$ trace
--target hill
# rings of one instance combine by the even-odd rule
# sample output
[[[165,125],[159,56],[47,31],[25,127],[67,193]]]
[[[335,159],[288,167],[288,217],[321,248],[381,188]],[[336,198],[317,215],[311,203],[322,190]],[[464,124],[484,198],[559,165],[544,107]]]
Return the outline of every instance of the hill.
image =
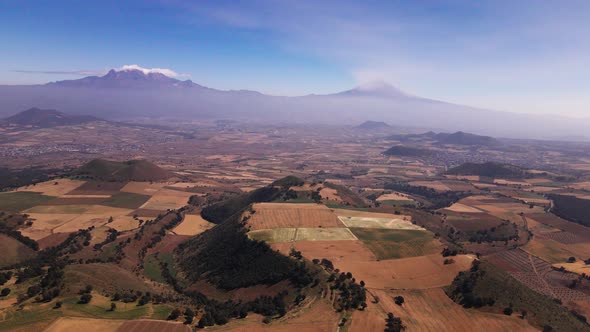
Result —
[[[443,144],[466,145],[474,145],[489,146],[498,144],[498,142],[495,138],[488,136],[482,136],[474,134],[459,131],[454,133],[440,133],[433,137],[440,143]]]
[[[563,218],[583,225],[590,228],[590,200],[578,198],[574,196],[554,194],[550,194],[549,197],[553,202],[553,212],[557,215]]]
[[[101,119],[88,115],[71,115],[56,110],[33,108],[20,112],[12,116],[3,119],[0,123],[5,126],[28,126],[44,128],[71,125],[75,125],[95,121],[100,121]]]
[[[374,130],[389,129],[392,127],[391,126],[384,122],[378,121],[366,121],[355,127],[356,129],[369,130]]]
[[[95,180],[108,181],[159,181],[167,179],[173,176],[171,173],[148,161],[144,160],[133,160],[122,162],[99,159],[95,159],[80,167],[74,171],[74,175]]]
[[[498,311],[510,308],[514,315],[526,313],[526,319],[535,326],[542,327],[544,331],[589,331],[590,329],[586,323],[581,321],[573,314],[550,298],[534,291],[522,284],[505,272],[498,269],[486,262],[474,261],[473,267],[469,271],[460,272],[446,292],[453,300],[467,308],[489,306],[493,307]]]
[[[398,145],[392,147],[384,152],[382,153],[387,156],[410,157],[424,157],[432,155],[434,151],[427,149],[420,148],[408,146]]]
[[[522,178],[526,176],[526,170],[520,167],[508,164],[504,164],[492,162],[488,162],[484,163],[466,163],[450,169],[445,174],[452,175],[469,175],[482,176],[492,178]]]
[[[180,245],[175,253],[176,260],[183,271],[189,283],[205,280],[222,289],[232,289],[263,284],[270,285],[289,279],[293,285],[304,286],[311,281],[303,264],[295,261],[274,251],[264,242],[252,240],[246,236],[245,220],[241,220],[242,214],[253,203],[274,201],[287,194],[292,186],[302,185],[303,181],[293,176],[289,176],[274,182],[270,185],[207,207],[202,210],[202,216],[220,225],[199,235]]]
[[[304,266],[270,248],[266,243],[249,239],[246,235],[246,230],[240,219],[240,213],[208,231],[200,234],[179,246],[175,253],[177,263],[186,277],[186,281],[190,284],[200,281],[206,281],[219,288],[227,290],[258,285],[271,285],[289,279],[293,285],[304,286],[311,281]]]

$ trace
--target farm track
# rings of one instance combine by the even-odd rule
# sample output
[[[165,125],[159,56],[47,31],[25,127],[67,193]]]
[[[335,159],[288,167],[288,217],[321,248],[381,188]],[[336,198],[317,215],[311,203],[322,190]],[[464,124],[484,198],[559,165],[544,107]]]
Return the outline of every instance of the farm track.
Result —
[[[550,295],[554,298],[556,297],[555,292],[554,294],[553,290],[542,275],[539,274],[539,272],[537,268],[537,264],[535,264],[531,255],[529,255],[529,259],[532,267],[536,276],[545,284],[545,288],[549,294]]]

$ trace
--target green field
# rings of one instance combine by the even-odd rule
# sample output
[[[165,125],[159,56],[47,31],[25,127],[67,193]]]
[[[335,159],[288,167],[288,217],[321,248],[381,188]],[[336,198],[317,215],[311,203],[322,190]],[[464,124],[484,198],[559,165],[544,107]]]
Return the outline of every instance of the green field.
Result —
[[[137,209],[138,208],[150,199],[150,195],[143,195],[134,193],[122,192],[118,192],[108,199],[101,204],[103,205],[121,208]]]
[[[28,192],[9,192],[7,193],[0,193],[0,210],[9,211],[22,211],[51,200],[56,197],[42,195],[38,193]]]
[[[431,233],[425,231],[415,230],[381,229],[365,228],[349,228],[359,240],[363,241],[368,248],[375,254],[379,260],[421,256],[439,252],[441,247],[440,243],[434,239]]]
[[[172,276],[176,276],[176,271],[174,265],[174,260],[172,254],[160,254],[156,255],[148,255],[144,261],[144,275],[150,279],[162,283],[166,283],[166,280],[163,278],[160,267],[160,262],[168,263],[168,270]]]

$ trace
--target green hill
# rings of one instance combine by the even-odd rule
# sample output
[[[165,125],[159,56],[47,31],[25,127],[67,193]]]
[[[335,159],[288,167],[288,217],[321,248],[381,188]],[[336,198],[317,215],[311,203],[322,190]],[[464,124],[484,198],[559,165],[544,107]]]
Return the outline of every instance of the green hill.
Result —
[[[479,145],[486,146],[495,145],[499,143],[495,138],[488,136],[483,136],[459,131],[454,133],[439,133],[434,137],[438,142],[442,144],[465,145]]]
[[[171,173],[148,161],[144,160],[133,160],[122,162],[100,159],[95,159],[80,167],[74,171],[74,175],[95,180],[108,181],[160,181],[172,177]]]
[[[527,173],[525,169],[514,165],[491,162],[484,163],[466,163],[450,169],[445,174],[452,175],[471,175],[488,177],[493,178],[524,178]]]
[[[590,331],[589,325],[581,321],[565,308],[550,298],[534,291],[522,284],[505,272],[486,262],[475,261],[473,267],[468,271],[459,273],[447,290],[447,293],[451,299],[467,308],[492,307],[499,311],[510,307],[515,315],[522,315],[523,311],[527,313],[526,318],[531,324],[549,331]]]
[[[420,148],[400,145],[396,145],[382,153],[387,156],[410,157],[424,157],[433,155],[434,151],[427,149]]]

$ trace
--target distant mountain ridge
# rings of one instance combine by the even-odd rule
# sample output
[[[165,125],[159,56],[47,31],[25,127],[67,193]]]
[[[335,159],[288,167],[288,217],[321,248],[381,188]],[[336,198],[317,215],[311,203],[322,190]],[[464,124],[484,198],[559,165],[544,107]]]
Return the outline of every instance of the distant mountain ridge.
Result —
[[[160,88],[167,87],[202,88],[206,88],[194,83],[190,80],[181,81],[156,72],[150,73],[145,73],[139,70],[123,70],[117,71],[113,69],[103,76],[91,76],[73,80],[66,80],[47,83],[46,86],[71,87],[100,88]]]
[[[75,125],[95,121],[99,121],[102,119],[88,115],[72,115],[52,109],[40,109],[34,107],[11,116],[4,119],[0,120],[0,124],[7,125],[28,126],[45,128],[58,126]]]
[[[183,81],[155,72],[146,72],[134,69],[110,70],[106,75],[85,77],[80,79],[59,81],[42,85],[0,85],[0,116],[7,116],[10,110],[25,109],[36,106],[72,113],[83,113],[87,115],[98,115],[109,120],[154,119],[187,120],[207,120],[230,119],[238,121],[271,124],[282,123],[348,125],[373,119],[377,119],[403,127],[438,128],[444,131],[469,131],[497,137],[532,138],[584,135],[590,125],[590,119],[571,119],[557,116],[531,115],[494,111],[445,102],[412,95],[383,82],[364,84],[352,89],[336,93],[319,95],[315,94],[295,97],[273,96],[250,90],[219,90],[200,85],[188,80]],[[548,127],[552,128],[551,133],[546,132]]]

